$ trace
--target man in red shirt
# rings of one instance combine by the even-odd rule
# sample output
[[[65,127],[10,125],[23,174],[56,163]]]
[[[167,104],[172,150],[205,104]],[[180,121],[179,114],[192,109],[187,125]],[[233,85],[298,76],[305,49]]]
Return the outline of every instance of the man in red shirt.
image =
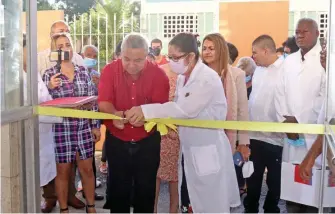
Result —
[[[143,122],[131,124],[124,120],[105,120],[104,123],[107,127],[106,134],[106,150],[109,174],[108,185],[108,197],[106,203],[105,208],[109,208],[111,213],[130,213],[130,197],[132,188],[134,188],[134,213],[153,213],[154,209],[156,176],[160,161],[160,133],[154,130],[149,133],[145,131]],[[169,92],[169,81],[163,70],[156,65],[151,63],[146,60],[148,53],[148,44],[142,36],[135,34],[130,34],[124,40],[121,47],[121,59],[112,62],[105,67],[100,80],[98,96],[99,110],[102,112],[114,114],[124,118],[124,112],[135,106],[152,103],[163,103],[168,102]]]
[[[161,53],[162,47],[162,42],[161,40],[156,38],[157,39],[152,40],[151,42],[151,46],[153,53],[155,57],[155,60],[156,64],[161,65],[167,64],[168,62],[168,61],[165,56],[164,57]]]

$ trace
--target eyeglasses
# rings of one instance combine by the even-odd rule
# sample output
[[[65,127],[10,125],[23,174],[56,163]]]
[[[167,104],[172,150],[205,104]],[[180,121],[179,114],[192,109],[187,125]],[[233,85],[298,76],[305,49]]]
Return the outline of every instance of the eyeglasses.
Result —
[[[188,56],[190,54],[186,53],[182,55],[177,57],[167,56],[169,60],[171,60],[175,62],[177,62],[182,58],[184,58]]]

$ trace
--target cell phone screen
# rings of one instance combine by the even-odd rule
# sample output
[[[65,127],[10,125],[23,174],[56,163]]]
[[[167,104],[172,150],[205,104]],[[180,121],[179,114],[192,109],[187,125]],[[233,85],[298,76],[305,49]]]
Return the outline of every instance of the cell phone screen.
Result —
[[[237,166],[241,166],[242,165],[244,161],[241,153],[239,152],[235,152],[235,154],[233,156],[234,164]]]

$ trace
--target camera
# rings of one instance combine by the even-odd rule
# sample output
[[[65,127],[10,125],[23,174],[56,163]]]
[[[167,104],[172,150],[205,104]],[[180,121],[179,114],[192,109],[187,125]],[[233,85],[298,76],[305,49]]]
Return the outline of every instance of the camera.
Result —
[[[51,62],[59,62],[67,60],[71,59],[70,58],[70,52],[68,51],[56,50],[58,51],[52,51],[50,54],[49,58]]]

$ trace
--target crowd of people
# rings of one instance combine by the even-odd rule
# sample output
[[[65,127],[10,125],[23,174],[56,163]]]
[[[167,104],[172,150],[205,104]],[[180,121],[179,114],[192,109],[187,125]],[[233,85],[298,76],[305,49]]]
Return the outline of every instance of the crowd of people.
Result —
[[[95,200],[103,200],[105,196],[95,193],[95,188],[101,184],[96,178],[95,153],[95,143],[101,139],[101,123],[106,126],[105,140],[102,153],[100,171],[107,174],[106,202],[104,208],[113,213],[129,213],[132,206],[135,213],[156,213],[161,181],[167,181],[169,185],[170,202],[169,213],[227,213],[241,204],[241,196],[246,194],[243,204],[246,213],[258,213],[264,173],[268,190],[263,208],[265,213],[278,213],[282,178],[281,172],[282,162],[300,164],[300,177],[309,181],[316,158],[322,153],[322,136],[302,134],[241,131],[178,126],[178,133],[171,129],[163,137],[155,128],[148,133],[144,128],[145,120],[155,118],[169,118],[232,121],[253,121],[287,123],[322,123],[326,86],[326,51],[318,42],[319,33],[317,23],[311,19],[303,18],[297,23],[295,35],[283,43],[282,50],[276,48],[276,43],[270,35],[259,35],[250,46],[253,56],[244,56],[238,59],[238,49],[218,33],[204,35],[203,41],[198,41],[197,36],[189,33],[179,33],[169,41],[167,55],[162,54],[163,42],[156,38],[149,43],[141,34],[129,34],[115,47],[113,59],[101,71],[96,71],[98,49],[92,45],[84,46],[82,53],[76,53],[73,48],[68,25],[62,21],[54,22],[50,32],[51,44],[49,49],[38,53],[38,75],[39,101],[44,102],[52,99],[66,97],[97,96],[97,101],[80,106],[76,109],[108,113],[120,116],[123,120],[94,120],[74,118],[40,117],[40,178],[44,201],[40,211],[46,213],[51,212],[58,201],[61,212],[69,212],[68,205],[77,209],[86,208],[86,212],[95,213]],[[287,201],[287,212],[315,212],[316,208]],[[60,65],[49,60],[50,52],[59,50],[69,52],[69,58],[61,61]],[[86,204],[76,197],[75,176],[78,169]],[[253,171],[247,175],[242,167],[253,164]]]

